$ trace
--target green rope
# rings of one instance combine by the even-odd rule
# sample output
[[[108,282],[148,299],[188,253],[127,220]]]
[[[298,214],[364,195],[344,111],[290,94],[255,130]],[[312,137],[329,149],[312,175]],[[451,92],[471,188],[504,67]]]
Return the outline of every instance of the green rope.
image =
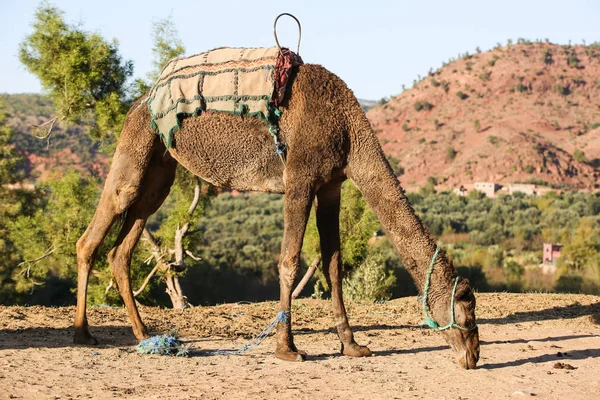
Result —
[[[451,297],[450,314],[451,319],[449,323],[442,327],[430,317],[428,310],[428,306],[427,302],[431,278],[435,262],[439,253],[439,247],[436,246],[436,250],[432,258],[426,278],[423,297],[423,310],[426,325],[432,328],[440,331],[452,328],[457,328],[464,331],[469,331],[474,329],[478,326],[476,324],[469,328],[464,327],[456,323],[454,306],[455,302],[455,294],[459,278],[459,276],[456,277],[453,288]]]

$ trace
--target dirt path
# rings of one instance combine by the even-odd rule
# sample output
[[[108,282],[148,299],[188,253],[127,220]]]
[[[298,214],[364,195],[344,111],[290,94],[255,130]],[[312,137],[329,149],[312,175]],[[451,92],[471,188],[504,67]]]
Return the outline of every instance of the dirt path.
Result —
[[[239,347],[263,328],[276,315],[276,303],[265,303],[195,308],[183,311],[143,308],[142,317],[154,331],[163,332],[175,327],[196,353],[188,358],[138,355],[124,309],[92,309],[89,316],[92,332],[103,343],[95,348],[71,345],[73,308],[0,307],[0,398],[54,399],[87,398],[155,398],[166,399],[195,398],[260,399],[264,398],[327,399],[347,398],[360,399],[394,398],[483,399],[535,397],[542,399],[600,399],[600,298],[596,296],[527,294],[479,294],[478,314],[482,344],[480,366],[472,372],[458,369],[450,350],[439,333],[419,327],[420,311],[416,298],[403,298],[383,304],[348,304],[358,343],[368,344],[375,355],[364,360],[339,356],[339,344],[326,301],[304,300],[294,302],[296,344],[311,355],[305,363],[290,363],[274,359],[274,338],[268,338],[260,348],[242,356],[211,356],[208,350]],[[557,361],[575,369],[555,369]]]

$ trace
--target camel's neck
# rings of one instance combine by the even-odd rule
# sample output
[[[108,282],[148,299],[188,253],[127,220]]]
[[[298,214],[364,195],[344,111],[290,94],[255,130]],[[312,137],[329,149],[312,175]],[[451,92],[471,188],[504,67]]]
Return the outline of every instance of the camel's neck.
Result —
[[[366,118],[357,123],[361,125],[351,133],[351,147],[348,165],[348,176],[356,185],[362,193],[366,201],[375,212],[383,226],[390,240],[395,246],[403,261],[404,266],[412,276],[418,288],[422,292],[428,268],[435,250],[435,243],[416,215],[383,153],[378,142]],[[434,274],[432,276],[432,286],[443,290],[448,285],[455,273],[443,250],[437,258]]]

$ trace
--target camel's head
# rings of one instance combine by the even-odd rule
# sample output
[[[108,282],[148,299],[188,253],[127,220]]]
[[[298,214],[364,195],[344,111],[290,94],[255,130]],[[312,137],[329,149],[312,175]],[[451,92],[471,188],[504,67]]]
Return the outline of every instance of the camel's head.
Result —
[[[478,329],[476,325],[475,312],[476,300],[467,279],[459,279],[454,294],[454,308],[455,326],[441,331],[447,342],[453,349],[459,365],[465,369],[474,369],[479,359],[480,350]],[[442,326],[451,322],[450,310],[451,302],[449,292],[444,301],[440,298],[436,305],[432,309],[432,313],[437,322]]]

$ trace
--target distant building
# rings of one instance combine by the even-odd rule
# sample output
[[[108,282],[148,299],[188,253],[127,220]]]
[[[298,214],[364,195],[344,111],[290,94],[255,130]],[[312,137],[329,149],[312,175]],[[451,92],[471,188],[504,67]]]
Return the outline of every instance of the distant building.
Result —
[[[465,187],[466,186],[461,185],[459,188],[455,188],[453,189],[453,193],[461,197],[463,197],[467,195],[468,191]]]
[[[494,198],[496,193],[500,188],[502,186],[493,182],[475,182],[475,184],[474,189],[483,193],[488,197],[493,198]]]
[[[519,192],[523,193],[527,195],[532,195],[536,194],[536,185],[532,184],[509,184],[508,187],[508,191],[511,195],[517,192]]]
[[[550,274],[556,272],[557,262],[561,255],[561,250],[563,245],[559,244],[547,243],[543,243],[543,261],[540,266],[544,274]]]
[[[550,192],[557,192],[555,189],[547,187],[536,187],[535,192],[536,196],[542,196]]]

